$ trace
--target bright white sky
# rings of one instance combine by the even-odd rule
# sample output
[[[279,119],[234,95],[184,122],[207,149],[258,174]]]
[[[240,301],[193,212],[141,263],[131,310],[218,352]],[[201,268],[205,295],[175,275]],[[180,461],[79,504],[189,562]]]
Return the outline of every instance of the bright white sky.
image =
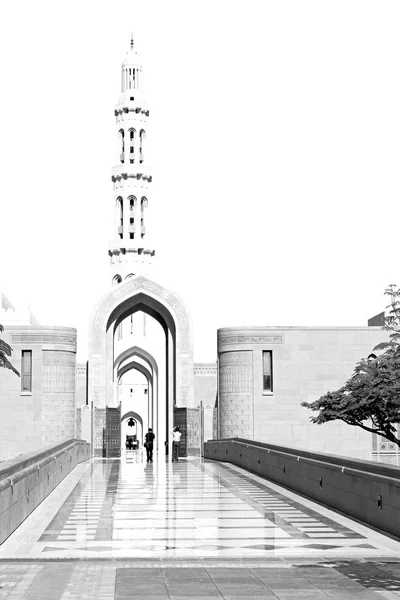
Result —
[[[1,87],[0,105],[1,289],[18,305],[29,304],[42,324],[78,327],[80,360],[86,359],[88,319],[97,300],[109,288],[108,241],[112,237],[113,209],[111,170],[116,161],[114,106],[120,90],[120,68],[133,28],[136,46],[143,57],[146,93],[152,116],[151,152],[154,182],[148,210],[153,211],[157,254],[165,282],[180,295],[193,317],[196,361],[208,361],[216,358],[216,331],[218,327],[248,325],[367,325],[367,319],[382,310],[387,302],[382,293],[389,283],[400,283],[398,240],[400,181],[400,2],[387,0],[291,0],[121,1],[70,0],[65,2],[21,0],[2,4],[0,27]]]

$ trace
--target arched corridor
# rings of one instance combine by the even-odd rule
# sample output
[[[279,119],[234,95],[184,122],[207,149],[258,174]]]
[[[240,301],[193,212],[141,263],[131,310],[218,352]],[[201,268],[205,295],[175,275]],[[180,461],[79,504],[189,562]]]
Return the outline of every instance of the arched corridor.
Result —
[[[130,409],[141,415],[144,430],[152,426],[156,436],[156,450],[170,454],[171,444],[170,433],[174,425],[174,414],[177,409],[193,408],[193,352],[191,340],[191,325],[189,317],[181,301],[168,290],[144,277],[131,277],[107,293],[98,304],[92,316],[89,346],[89,398],[93,405],[92,427],[94,443],[93,456],[120,456],[123,443],[120,417]],[[140,373],[142,384],[138,379]]]

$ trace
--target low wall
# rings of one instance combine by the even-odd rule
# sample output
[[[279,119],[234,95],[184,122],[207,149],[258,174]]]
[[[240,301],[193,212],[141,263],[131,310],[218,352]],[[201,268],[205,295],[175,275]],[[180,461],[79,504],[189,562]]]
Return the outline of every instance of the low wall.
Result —
[[[372,526],[396,536],[400,538],[400,468],[369,461],[364,461],[268,444],[237,438],[209,441],[205,443],[204,458],[231,463],[292,490]]]
[[[73,439],[62,443],[49,445],[40,451],[31,452],[19,457],[0,464],[0,543],[2,543],[50,493],[76,465],[90,458],[90,446],[87,442]]]

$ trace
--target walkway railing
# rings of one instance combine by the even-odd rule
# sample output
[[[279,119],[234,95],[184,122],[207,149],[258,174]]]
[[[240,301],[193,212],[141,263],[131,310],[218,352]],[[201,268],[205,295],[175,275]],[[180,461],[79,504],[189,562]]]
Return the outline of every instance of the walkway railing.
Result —
[[[365,461],[269,444],[238,438],[209,441],[205,443],[204,458],[232,463],[253,473],[276,483],[356,519],[400,538],[400,468],[370,461]]]
[[[28,453],[0,464],[0,544],[4,541],[64,478],[77,464],[90,458],[90,445],[84,441],[72,439],[62,443],[50,445],[40,450]]]

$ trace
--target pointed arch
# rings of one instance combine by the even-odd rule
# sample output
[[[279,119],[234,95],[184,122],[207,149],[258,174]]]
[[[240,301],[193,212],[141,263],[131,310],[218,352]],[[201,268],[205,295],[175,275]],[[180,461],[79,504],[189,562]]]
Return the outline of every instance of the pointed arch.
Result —
[[[122,423],[127,419],[131,417],[137,420],[139,423],[141,427],[141,444],[143,444],[144,431],[143,430],[143,420],[141,416],[137,413],[134,411],[130,410],[125,413],[124,414],[121,418],[121,423]]]
[[[121,240],[123,237],[124,215],[123,204],[123,200],[122,196],[118,196],[116,199],[116,217],[117,235]]]
[[[165,395],[162,400],[166,410],[163,424],[167,442],[170,446],[169,425],[173,423],[174,407],[194,407],[193,386],[193,360],[192,327],[189,315],[182,301],[175,293],[152,280],[140,275],[128,279],[106,293],[100,300],[92,313],[89,332],[89,368],[88,372],[89,388],[89,403],[93,403],[94,408],[116,407],[118,402],[114,363],[114,337],[115,327],[123,320],[136,312],[141,311],[155,318],[161,325],[165,334],[163,373],[163,386],[165,380]],[[99,425],[92,420],[95,444],[93,448],[94,455],[101,455],[102,447]]]
[[[136,370],[145,376],[149,384],[153,385],[153,376],[151,372],[145,366],[140,363],[136,361],[131,361],[125,365],[118,368],[117,372],[117,376],[118,382],[122,376],[126,373],[131,370]]]
[[[134,411],[130,410],[125,413],[124,414],[121,418],[121,422],[131,417],[137,420],[142,426],[143,428],[143,420],[141,416],[137,413]]]
[[[120,161],[123,165],[124,162],[125,154],[125,133],[123,128],[121,128],[118,133],[118,139],[119,157]]]
[[[129,217],[128,215],[129,221],[128,229],[129,237],[130,239],[134,239],[135,235],[136,224],[135,223],[135,207],[137,204],[137,199],[134,195],[130,195],[127,199],[129,207]]]
[[[135,155],[136,133],[136,129],[132,127],[133,128],[129,128],[128,132],[128,137],[127,141],[129,149],[128,154],[129,152],[129,163],[132,164],[135,162]]]
[[[114,369],[116,370],[118,383],[123,375],[130,370],[134,369],[141,373],[146,377],[150,391],[148,398],[148,422],[154,427],[154,415],[158,412],[159,390],[158,367],[153,355],[138,346],[134,346],[120,353],[114,362]],[[137,361],[133,360],[125,364],[127,360],[136,356],[143,360],[148,366],[148,368]]]
[[[144,162],[144,149],[146,137],[146,133],[144,129],[140,129],[139,140],[139,162],[142,163]]]
[[[119,354],[117,358],[114,361],[114,367],[117,368],[120,364],[124,362],[128,359],[132,357],[136,356],[147,362],[153,373],[158,377],[158,368],[157,363],[154,358],[149,352],[144,349],[140,347],[135,345]]]
[[[148,203],[148,199],[144,196],[142,196],[140,204],[140,208],[141,214],[140,216],[141,220],[140,224],[141,226],[141,238],[144,238],[146,232],[145,221],[145,207],[147,210]]]

